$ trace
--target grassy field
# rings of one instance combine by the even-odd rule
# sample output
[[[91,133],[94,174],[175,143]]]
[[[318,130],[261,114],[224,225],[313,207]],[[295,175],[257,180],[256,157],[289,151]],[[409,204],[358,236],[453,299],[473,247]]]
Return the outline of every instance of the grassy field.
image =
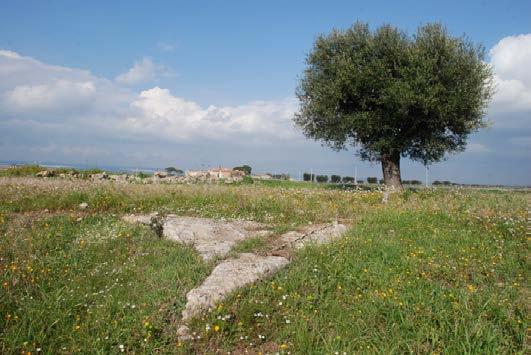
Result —
[[[289,353],[293,354],[392,353],[525,353],[527,262],[526,220],[528,195],[522,192],[451,189],[420,189],[392,195],[387,205],[381,204],[382,192],[318,188],[304,184],[255,183],[251,185],[158,185],[95,183],[84,180],[39,179],[24,177],[0,177],[0,353],[155,353]],[[299,251],[290,265],[271,278],[236,292],[214,310],[191,322],[196,339],[185,343],[179,341],[175,333],[187,291],[201,283],[215,264],[203,262],[192,249],[157,238],[148,228],[126,224],[119,218],[126,213],[155,211],[191,216],[249,219],[266,223],[280,232],[304,224],[339,220],[351,226],[345,237],[325,247],[312,247]],[[238,251],[264,250],[268,245],[256,237],[237,246]],[[90,204],[87,210],[77,208],[82,201]]]

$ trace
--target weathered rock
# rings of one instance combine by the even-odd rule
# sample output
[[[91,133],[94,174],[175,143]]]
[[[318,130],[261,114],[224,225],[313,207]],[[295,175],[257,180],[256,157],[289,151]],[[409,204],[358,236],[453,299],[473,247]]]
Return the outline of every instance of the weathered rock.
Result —
[[[105,172],[101,172],[103,173],[91,174],[90,177],[91,179],[96,180],[105,180],[109,179],[109,175]]]
[[[158,216],[157,212],[145,215],[138,215],[132,214],[123,216],[122,218],[125,222],[132,223],[138,223],[146,225],[150,225],[152,218]]]
[[[170,215],[165,219],[163,235],[165,238],[186,244],[191,244],[206,261],[216,256],[225,256],[236,243],[250,237],[259,235],[264,236],[272,233],[264,228],[265,226],[256,222],[236,220],[232,221],[222,221],[204,218],[184,217]]]
[[[345,225],[335,222],[330,224],[313,225],[304,227],[302,230],[296,231],[291,231],[283,234],[279,239],[280,244],[278,248],[290,248],[299,249],[309,244],[322,244],[327,243],[342,236],[346,231],[347,229]]]
[[[128,175],[126,174],[118,174],[116,175],[111,175],[110,174],[109,179],[116,182],[125,183],[128,181]]]
[[[44,170],[39,172],[35,175],[38,177],[53,177],[55,175],[54,171],[50,170]]]
[[[186,322],[201,312],[213,307],[229,293],[239,288],[268,276],[289,263],[286,258],[275,256],[260,256],[250,253],[243,253],[234,259],[228,259],[217,265],[211,273],[200,286],[188,292],[187,297],[187,303],[182,313],[182,321]],[[181,337],[186,337],[187,329],[185,325],[180,328],[178,332]]]

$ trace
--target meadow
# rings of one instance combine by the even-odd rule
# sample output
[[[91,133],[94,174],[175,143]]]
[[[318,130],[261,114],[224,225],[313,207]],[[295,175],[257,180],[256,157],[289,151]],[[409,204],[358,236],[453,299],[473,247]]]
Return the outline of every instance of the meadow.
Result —
[[[137,353],[252,353],[308,354],[397,353],[526,353],[527,313],[527,192],[453,188],[408,189],[391,195],[387,204],[382,204],[382,192],[377,189],[358,190],[320,187],[313,184],[257,182],[250,184],[120,184],[84,180],[40,179],[21,175],[0,177],[0,352],[4,354]],[[190,216],[255,220],[271,226],[277,233],[310,223],[337,221],[350,225],[347,235],[329,245],[308,247],[296,253],[291,264],[272,277],[242,289],[191,323],[194,339],[186,342],[178,340],[176,331],[187,291],[201,283],[216,263],[203,261],[192,248],[161,239],[148,227],[127,224],[120,219],[125,214],[155,211]],[[268,250],[266,241],[256,237],[237,246],[237,251]],[[77,207],[83,202],[89,203],[87,210]]]

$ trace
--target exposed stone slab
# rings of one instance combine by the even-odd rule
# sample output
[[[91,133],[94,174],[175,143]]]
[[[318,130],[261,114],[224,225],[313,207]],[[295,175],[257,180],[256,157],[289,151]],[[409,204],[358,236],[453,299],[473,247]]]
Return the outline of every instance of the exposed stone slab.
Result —
[[[279,239],[279,248],[299,249],[309,244],[323,244],[331,242],[331,241],[340,237],[346,232],[347,228],[345,225],[336,222],[329,224],[325,224],[305,226],[304,228],[298,231],[291,231],[283,234]]]
[[[212,272],[199,287],[191,290],[187,295],[187,303],[182,313],[182,321],[185,323],[192,318],[201,312],[213,307],[229,293],[239,288],[263,278],[267,277],[290,262],[285,258],[277,256],[260,256],[250,253],[243,253],[234,259],[227,259],[216,266]],[[178,333],[181,338],[186,338],[188,334],[188,327],[184,324],[179,328]]]
[[[125,222],[132,223],[138,223],[146,225],[150,225],[152,218],[156,217],[159,214],[155,213],[151,213],[151,214],[142,215],[138,215],[132,214],[123,216],[122,218]]]
[[[164,219],[163,230],[163,235],[165,238],[186,244],[191,244],[205,260],[209,260],[216,256],[225,256],[235,244],[247,238],[255,236],[264,236],[272,233],[264,228],[265,226],[257,222],[236,220],[232,221],[222,221],[204,218],[183,217],[171,215]]]

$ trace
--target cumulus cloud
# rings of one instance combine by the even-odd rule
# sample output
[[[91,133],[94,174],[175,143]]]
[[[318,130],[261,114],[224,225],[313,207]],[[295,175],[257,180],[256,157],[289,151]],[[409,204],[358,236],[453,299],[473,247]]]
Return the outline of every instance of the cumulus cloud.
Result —
[[[291,119],[296,108],[296,102],[292,99],[277,101],[258,101],[243,105],[218,107],[214,106],[202,107],[197,103],[172,95],[167,89],[155,88],[141,92],[136,100],[132,102],[131,106],[136,109],[136,114],[126,119],[126,126],[139,132],[149,132],[178,140],[188,140],[196,138],[206,138],[216,140],[246,139],[255,141],[263,141],[294,138],[299,135],[294,128]]]
[[[95,116],[100,115],[105,116],[111,112],[115,112],[134,96],[129,90],[117,86],[107,79],[94,76],[89,71],[78,69],[46,64],[32,58],[23,56],[11,51],[0,50],[0,115],[5,119],[28,119],[37,120],[50,119],[59,120],[65,123],[83,116],[91,115]]]
[[[524,127],[531,128],[531,120],[529,119],[531,112],[531,70],[531,34],[521,34],[523,35],[505,37],[501,40],[490,50],[491,62],[494,70],[496,90],[489,112],[492,116],[495,123],[498,127]]]
[[[53,110],[59,107],[70,110],[76,110],[86,108],[94,98],[96,89],[94,83],[90,81],[82,82],[75,82],[59,80],[53,83],[37,85],[20,85],[9,91],[5,95],[5,104],[12,110],[17,112],[32,113]]]
[[[163,140],[176,143],[205,139],[218,142],[223,141],[238,145],[253,143],[268,143],[282,139],[302,139],[302,135],[294,127],[291,119],[296,108],[295,99],[272,101],[257,101],[235,106],[203,106],[193,101],[172,94],[169,90],[157,87],[136,93],[120,83],[131,83],[151,77],[161,70],[148,59],[138,63],[119,80],[113,81],[93,75],[88,71],[46,64],[29,57],[25,57],[10,51],[0,51],[0,113],[4,118],[4,124],[9,124],[12,129],[46,132],[47,136],[53,131],[60,137],[61,133],[66,137],[77,131],[89,140],[110,141],[118,139],[122,142],[131,141]]]
[[[135,62],[133,66],[126,72],[117,76],[115,80],[120,84],[128,85],[132,85],[154,81],[160,78],[164,77],[168,77],[174,75],[172,70],[167,67],[166,66],[154,63],[150,58],[144,58],[140,61]]]

